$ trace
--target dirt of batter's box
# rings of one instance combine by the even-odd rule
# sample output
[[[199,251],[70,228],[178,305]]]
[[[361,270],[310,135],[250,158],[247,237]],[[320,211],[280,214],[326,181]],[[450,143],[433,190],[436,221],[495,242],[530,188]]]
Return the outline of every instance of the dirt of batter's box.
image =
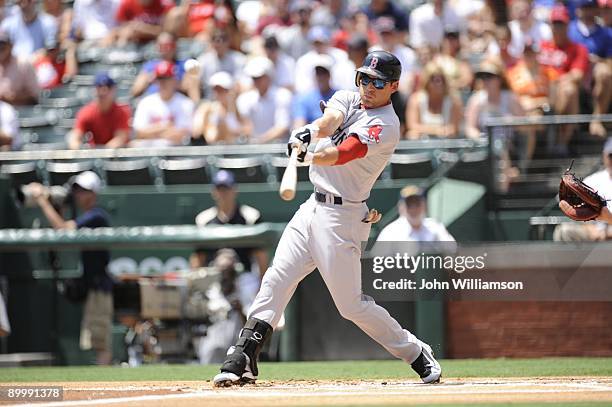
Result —
[[[64,401],[83,401],[84,406],[91,400],[113,399],[113,406],[176,406],[189,407],[247,405],[251,407],[275,405],[297,406],[312,405],[320,406],[345,405],[386,405],[435,404],[523,402],[555,403],[562,402],[582,402],[595,401],[612,403],[612,377],[543,378],[469,378],[465,379],[451,378],[438,385],[426,385],[409,380],[404,381],[394,380],[316,380],[260,381],[256,384],[226,388],[213,388],[211,381],[149,382],[83,382],[61,383],[36,383],[41,386],[47,385],[64,386]]]

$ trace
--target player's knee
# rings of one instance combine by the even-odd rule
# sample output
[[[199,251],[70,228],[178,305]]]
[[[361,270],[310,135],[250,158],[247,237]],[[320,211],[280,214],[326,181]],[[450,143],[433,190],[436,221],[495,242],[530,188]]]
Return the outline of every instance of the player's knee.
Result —
[[[349,301],[341,303],[337,303],[336,305],[339,312],[342,317],[348,320],[353,321],[359,320],[366,312],[367,304],[361,301],[357,300],[355,301]]]

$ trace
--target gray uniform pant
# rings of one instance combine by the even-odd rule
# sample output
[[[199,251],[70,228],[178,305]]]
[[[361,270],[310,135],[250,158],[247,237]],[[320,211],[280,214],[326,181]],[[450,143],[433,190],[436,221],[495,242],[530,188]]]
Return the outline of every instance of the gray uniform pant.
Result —
[[[284,231],[276,251],[272,265],[264,275],[261,287],[249,311],[249,316],[263,320],[276,327],[286,306],[300,281],[317,267],[327,287],[340,314],[345,318],[351,321],[396,357],[410,363],[418,357],[421,351],[421,342],[412,334],[401,326],[387,311],[372,300],[362,296],[361,283],[361,242],[367,240],[371,225],[361,222],[368,212],[367,206],[363,203],[346,203],[339,205],[317,202],[312,195],[307,201],[302,204]]]

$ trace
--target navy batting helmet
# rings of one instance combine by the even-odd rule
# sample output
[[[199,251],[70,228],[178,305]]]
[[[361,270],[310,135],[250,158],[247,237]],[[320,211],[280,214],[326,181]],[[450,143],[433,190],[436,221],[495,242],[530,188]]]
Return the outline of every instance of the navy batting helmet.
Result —
[[[395,81],[399,80],[401,73],[401,64],[397,57],[388,52],[380,50],[381,51],[372,51],[366,56],[361,67],[357,68],[357,73],[355,79],[355,85],[359,87],[358,80],[359,73],[362,73],[373,78],[378,78],[387,81]]]

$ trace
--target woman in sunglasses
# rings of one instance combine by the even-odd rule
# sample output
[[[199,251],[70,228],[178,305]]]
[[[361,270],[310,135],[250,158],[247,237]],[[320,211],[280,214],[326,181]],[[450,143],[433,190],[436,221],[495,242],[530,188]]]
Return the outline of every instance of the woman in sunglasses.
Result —
[[[447,138],[456,137],[458,134],[463,112],[462,102],[458,95],[452,91],[442,67],[438,64],[433,62],[426,65],[422,75],[420,90],[411,95],[406,112],[406,123],[408,128],[407,137],[411,139],[416,139],[433,137],[438,138]]]

